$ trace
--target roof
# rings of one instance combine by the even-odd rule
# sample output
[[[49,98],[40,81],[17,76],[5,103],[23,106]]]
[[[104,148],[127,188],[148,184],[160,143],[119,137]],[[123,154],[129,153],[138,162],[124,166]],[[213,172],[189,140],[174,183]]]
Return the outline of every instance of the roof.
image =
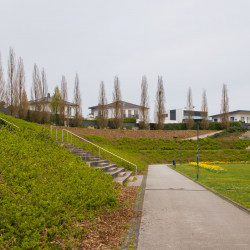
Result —
[[[43,101],[46,103],[50,103],[52,101],[52,97],[44,97],[44,98],[38,99],[37,102],[41,102],[43,100],[41,99],[45,99]],[[70,106],[77,106],[75,104],[67,101],[64,101],[65,105]],[[30,100],[29,103],[31,105],[35,103],[37,101],[33,100]]]
[[[232,111],[228,113],[230,114],[237,113],[241,113],[239,112],[244,113],[250,113],[250,110],[235,110],[237,111]],[[211,115],[210,117],[215,117],[221,115],[219,114],[215,115]]]
[[[134,104],[123,101],[124,105],[122,106],[125,108],[138,108],[141,106]],[[88,109],[97,109],[98,108],[98,104],[97,106],[88,107]],[[111,108],[112,108],[113,103],[108,104],[108,107]]]

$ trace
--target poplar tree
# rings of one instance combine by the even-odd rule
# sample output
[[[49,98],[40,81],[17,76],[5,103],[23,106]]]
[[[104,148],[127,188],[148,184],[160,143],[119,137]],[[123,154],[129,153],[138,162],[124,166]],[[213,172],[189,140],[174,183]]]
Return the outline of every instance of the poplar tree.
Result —
[[[66,117],[67,115],[66,104],[68,100],[67,92],[68,92],[67,86],[67,82],[65,76],[62,76],[61,85],[60,97],[59,106],[59,121],[61,125],[65,125],[65,121],[67,125],[68,123]]]
[[[41,123],[47,123],[50,119],[50,112],[48,104],[48,87],[46,73],[44,68],[42,68],[41,75]]]
[[[221,128],[223,129],[227,129],[228,128],[230,124],[229,119],[229,101],[228,94],[227,85],[223,83],[222,94],[221,102],[220,117],[220,123],[219,123]]]
[[[120,82],[118,76],[115,76],[114,81],[113,101],[112,106],[112,122],[111,120],[112,126],[113,128],[117,129],[122,127],[124,118],[123,115],[123,104],[121,92],[120,86]]]
[[[17,83],[18,95],[18,103],[19,101],[18,110],[19,118],[23,119],[27,114],[24,113],[27,112],[27,110],[22,110],[23,102],[22,97],[23,99],[23,92],[25,88],[25,74],[23,60],[20,56],[18,60],[17,70],[16,79]]]
[[[82,121],[82,101],[79,82],[79,78],[77,73],[76,72],[75,82],[74,93],[74,97],[75,113],[75,117],[73,121],[74,126],[77,127],[81,125]]]
[[[97,122],[99,127],[101,128],[105,128],[107,126],[108,122],[108,106],[105,90],[104,82],[102,81],[101,80],[100,87],[99,96],[98,107],[98,111]]]
[[[208,129],[209,125],[208,116],[208,109],[207,100],[206,91],[204,88],[203,92],[202,97],[201,114],[202,120],[200,124],[202,129]]]
[[[187,119],[185,119],[185,121],[187,129],[191,129],[193,127],[194,123],[193,117],[194,115],[193,107],[192,94],[191,88],[189,87],[187,95]]]
[[[7,92],[6,90],[7,96],[6,94],[7,99],[8,113],[13,116],[14,116],[17,114],[18,108],[18,91],[16,77],[16,65],[15,54],[13,48],[10,47],[9,51],[8,68],[8,77]]]
[[[165,96],[163,83],[162,76],[158,76],[158,83],[156,95],[155,106],[155,129],[160,130],[161,130],[164,128],[165,116],[166,113],[165,108]]]
[[[42,97],[41,93],[42,93],[41,83],[39,70],[36,64],[34,64],[33,74],[33,78],[31,90],[31,98],[33,102],[33,110],[31,113],[31,121],[34,122],[40,122],[42,118],[41,115],[41,106],[42,100],[41,102]]]
[[[6,102],[6,94],[5,85],[5,81],[4,77],[2,64],[1,53],[0,54],[0,111],[1,111],[3,107],[4,109]]]
[[[148,111],[149,111],[148,105],[149,103],[148,88],[147,79],[145,75],[142,77],[141,90],[141,102],[139,108],[139,118],[140,120],[139,125],[140,129],[149,129],[149,124],[148,119],[149,121],[149,115]]]

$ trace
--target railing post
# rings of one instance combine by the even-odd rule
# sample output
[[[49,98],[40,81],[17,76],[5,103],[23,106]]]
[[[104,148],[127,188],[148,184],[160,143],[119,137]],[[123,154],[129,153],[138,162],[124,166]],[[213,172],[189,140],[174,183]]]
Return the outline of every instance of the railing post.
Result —
[[[100,146],[99,148],[99,161],[100,159]]]
[[[63,129],[62,131],[62,143],[63,141]]]
[[[71,145],[72,143],[72,132],[71,134]]]
[[[67,144],[68,142],[68,130],[67,132]]]
[[[56,143],[57,141],[57,126],[56,128]]]
[[[52,136],[52,124],[51,126],[51,138]]]

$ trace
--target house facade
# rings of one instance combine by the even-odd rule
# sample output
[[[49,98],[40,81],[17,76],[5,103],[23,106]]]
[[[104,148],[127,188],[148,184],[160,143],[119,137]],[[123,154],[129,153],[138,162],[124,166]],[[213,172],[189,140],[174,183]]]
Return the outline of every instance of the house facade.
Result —
[[[180,123],[185,122],[186,119],[188,119],[188,110],[185,108],[180,109],[168,110],[167,109],[165,116],[165,123]],[[195,122],[198,121],[202,121],[203,119],[202,115],[202,111],[198,110],[193,110],[193,114],[192,118]]]
[[[235,110],[237,111],[233,111],[229,112],[229,121],[242,121],[246,123],[250,123],[250,110]],[[213,122],[214,121],[220,122],[220,114],[215,115],[210,116]]]
[[[137,105],[123,101],[123,116],[126,117],[136,117],[134,118],[139,119],[139,105]],[[98,114],[98,105],[96,106],[89,107],[89,110],[90,108],[92,115],[93,113],[93,118],[97,118]],[[108,107],[108,118],[112,118],[112,114],[113,110],[112,105],[114,103],[111,103],[107,105]]]
[[[52,98],[49,93],[48,93],[47,97],[45,97],[42,99],[37,100],[33,100],[29,101],[29,104],[30,110],[35,110],[35,105],[38,103],[44,103],[45,105],[45,111],[50,113],[53,114],[55,113],[51,110],[50,102],[51,104]],[[76,106],[75,104],[70,102],[64,101],[65,105],[65,114],[66,118],[74,118],[76,110]]]

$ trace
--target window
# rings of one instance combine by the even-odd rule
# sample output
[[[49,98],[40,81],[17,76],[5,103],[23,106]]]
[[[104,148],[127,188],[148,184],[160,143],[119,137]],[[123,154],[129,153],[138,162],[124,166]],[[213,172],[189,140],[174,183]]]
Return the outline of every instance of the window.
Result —
[[[214,119],[214,122],[217,122],[218,120],[219,119]]]
[[[234,121],[234,117],[230,117],[230,121]]]
[[[68,115],[71,116],[71,107],[68,107]]]
[[[166,114],[166,117],[168,117],[168,114]]]
[[[245,121],[245,117],[241,117],[241,121]]]

